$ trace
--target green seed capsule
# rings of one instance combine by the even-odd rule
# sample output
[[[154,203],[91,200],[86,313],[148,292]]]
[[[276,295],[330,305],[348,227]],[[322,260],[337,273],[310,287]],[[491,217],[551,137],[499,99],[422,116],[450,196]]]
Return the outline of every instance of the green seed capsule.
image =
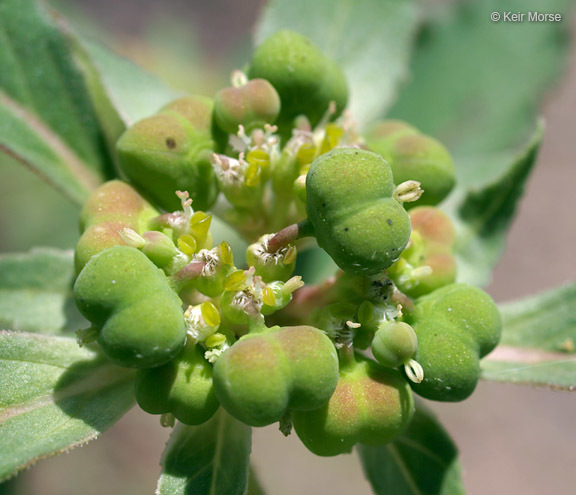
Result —
[[[306,447],[317,456],[332,456],[348,452],[358,443],[373,445],[382,445],[391,441],[407,427],[414,413],[414,400],[409,385],[397,371],[384,368],[365,358],[358,356],[358,361],[343,368],[335,391],[328,403],[318,409],[311,411],[293,413],[293,424],[296,432]]]
[[[415,392],[427,399],[445,401],[458,401],[466,399],[475,389],[480,375],[479,360],[494,349],[499,341],[501,329],[501,318],[497,307],[491,298],[481,289],[461,284],[452,284],[435,291],[417,301],[415,311],[406,317],[407,322],[411,324],[415,331],[418,339],[418,350],[415,358],[424,370],[424,379],[420,384],[412,383],[411,385]]]
[[[401,291],[412,297],[419,297],[454,282],[456,278],[456,261],[453,254],[453,248],[455,240],[454,228],[449,217],[436,207],[418,207],[410,211],[410,217],[412,225],[412,233],[409,247],[403,252],[399,260],[388,269],[387,273]]]
[[[372,125],[369,128],[364,135],[366,143],[370,149],[380,153],[380,150],[387,150],[389,143],[393,140],[402,136],[419,134],[419,132],[416,128],[405,122],[397,120],[385,120]]]
[[[216,362],[214,369],[214,383],[216,394],[222,405],[233,416],[251,426],[264,426],[278,421],[290,410],[312,410],[320,407],[327,402],[334,391],[338,380],[338,359],[333,344],[323,332],[315,328],[307,326],[281,328],[275,327],[260,333],[246,335],[220,356]]]
[[[107,357],[121,366],[139,368],[156,367],[168,362],[178,354],[184,345],[186,330],[181,300],[171,289],[163,272],[158,268],[140,251],[134,248],[123,246],[117,246],[105,250],[91,258],[78,277],[74,286],[74,297],[79,310],[93,325],[98,331],[98,341]]]
[[[212,366],[205,360],[203,348],[190,341],[175,359],[164,365],[156,368],[140,370],[136,374],[135,391],[136,399],[140,407],[145,411],[152,414],[160,414],[171,413],[181,422],[188,425],[198,425],[203,423],[213,416],[219,406],[214,390],[212,379]]]
[[[298,115],[306,115],[312,126],[316,125],[328,110],[330,102],[335,102],[334,118],[340,115],[346,106],[348,97],[348,89],[345,77],[339,66],[325,55],[306,37],[293,31],[283,30],[275,33],[258,46],[253,55],[248,72],[249,78],[262,78],[268,80],[275,88],[280,96],[282,107],[277,123],[281,132],[285,134],[287,129],[292,128],[294,120]]]
[[[380,273],[391,265],[398,258],[408,242],[411,230],[409,217],[402,205],[393,198],[394,187],[391,170],[387,163],[377,154],[354,148],[339,148],[322,155],[313,162],[307,177],[307,216],[313,227],[318,243],[344,271],[366,276]]]
[[[263,128],[265,124],[273,124],[280,111],[280,97],[272,85],[264,79],[253,79],[240,86],[224,88],[217,93],[214,102],[214,115],[216,124],[224,131],[229,134],[237,134],[240,125],[244,126],[246,133],[250,134],[253,129]]]
[[[367,133],[366,142],[370,149],[382,155],[392,168],[395,183],[399,184],[409,180],[414,180],[419,182],[424,192],[420,199],[410,204],[410,207],[425,205],[435,205],[442,201],[452,189],[455,183],[455,169],[450,153],[440,142],[428,136],[419,133],[413,126],[397,121],[385,121],[375,126]]]
[[[121,233],[123,229],[128,228],[140,234],[148,229],[148,220],[160,214],[146,202],[132,187],[118,180],[113,180],[103,184],[94,191],[83,207],[80,216],[80,226],[82,233],[75,250],[75,266],[78,274],[91,257],[105,249],[118,245],[126,245]]]
[[[209,98],[197,96],[178,99],[167,106],[158,114],[138,122],[125,131],[117,143],[118,156],[121,168],[128,178],[157,204],[164,209],[172,211],[180,208],[180,201],[175,191],[187,191],[192,199],[195,209],[205,210],[212,206],[218,194],[217,182],[210,161],[215,146],[212,136],[212,117],[213,103]]]

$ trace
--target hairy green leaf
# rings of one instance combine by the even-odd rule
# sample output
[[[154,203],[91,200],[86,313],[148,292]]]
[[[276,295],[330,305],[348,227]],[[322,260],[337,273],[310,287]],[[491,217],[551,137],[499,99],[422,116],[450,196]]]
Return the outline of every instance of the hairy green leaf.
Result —
[[[391,443],[384,446],[375,446],[359,445],[357,449],[366,476],[372,486],[374,495],[463,495],[465,491],[462,483],[457,449],[451,439],[432,413],[419,403],[412,422],[407,431]]]
[[[503,318],[503,332],[500,346],[486,359],[482,361],[483,378],[489,380],[547,386],[552,388],[572,391],[576,390],[576,316],[573,311],[576,304],[576,284],[564,286],[525,299],[500,306]]]
[[[100,354],[86,348],[79,348],[74,339],[34,334],[0,331],[0,481],[10,477],[39,460],[63,452],[92,440],[115,423],[133,404],[133,371],[121,368],[111,364]]]
[[[202,425],[193,427],[180,424],[176,426],[168,443],[162,459],[162,474],[158,482],[157,495],[217,495],[221,494],[232,495],[244,495],[248,489],[248,485],[251,445],[251,429],[224,412],[221,408],[212,419]]]
[[[569,46],[569,15],[573,2],[569,0],[552,0],[546,4],[546,11],[563,14],[562,22],[508,22],[503,20],[504,12],[542,11],[539,0],[471,0],[449,4],[442,9],[435,8],[421,32],[411,67],[412,75],[410,83],[401,91],[399,99],[390,111],[389,117],[405,120],[444,142],[454,155],[458,177],[457,190],[446,206],[460,221],[458,236],[459,280],[481,285],[488,283],[490,271],[501,255],[505,234],[515,213],[515,206],[523,192],[523,186],[533,166],[541,134],[539,129],[528,147],[524,144],[533,127],[543,97],[564,70]],[[493,22],[490,17],[493,11],[503,16],[500,22]]]
[[[73,252],[46,248],[39,248],[24,254],[9,254],[0,256],[0,328],[8,328],[13,330],[54,334],[69,331],[74,331],[89,325],[77,310],[72,297],[72,286],[74,278]]]
[[[455,220],[456,232],[456,253],[458,264],[458,280],[478,285],[485,285],[489,280],[489,273],[499,259],[504,247],[506,233],[515,214],[518,203],[523,194],[526,182],[535,163],[543,134],[543,127],[539,126],[531,140],[519,156],[510,161],[510,165],[502,167],[503,172],[492,181],[476,187],[470,186],[461,189],[454,195],[446,206]]]
[[[75,202],[81,204],[103,178],[110,175],[111,164],[92,104],[82,76],[73,62],[69,44],[45,10],[34,0],[3,0],[0,4],[0,118],[0,149],[13,156],[33,170]]]
[[[328,55],[337,61],[345,71],[351,88],[350,106],[354,119],[363,124],[375,119],[386,109],[395,95],[399,82],[405,78],[412,43],[419,18],[416,2],[408,0],[316,0],[312,2],[304,0],[271,0],[266,5],[256,31],[256,41],[260,42],[279,29],[290,29],[308,36]]]
[[[435,17],[428,20],[421,32],[411,67],[412,75],[410,83],[401,91],[399,99],[391,110],[390,117],[403,119],[444,142],[455,155],[460,185],[477,184],[479,180],[488,182],[501,173],[502,167],[510,163],[504,156],[523,142],[532,130],[543,96],[564,70],[569,46],[569,15],[573,0],[551,0],[546,3],[546,11],[562,13],[565,18],[560,22],[491,22],[490,13],[542,11],[542,2],[537,0],[469,0],[450,4],[444,9],[434,8]]]
[[[150,74],[130,60],[120,56],[96,41],[79,36],[76,40],[78,44],[77,48],[84,51],[87,57],[86,61],[91,63],[92,74],[93,78],[92,83],[99,86],[101,90],[107,97],[123,125],[127,127],[138,121],[155,113],[165,104],[181,95],[181,93],[169,87],[158,78]]]

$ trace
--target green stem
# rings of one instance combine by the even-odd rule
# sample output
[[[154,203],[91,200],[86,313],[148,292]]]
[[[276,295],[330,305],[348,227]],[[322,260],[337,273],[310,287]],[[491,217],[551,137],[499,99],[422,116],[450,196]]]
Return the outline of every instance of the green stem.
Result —
[[[270,219],[270,230],[275,231],[283,225],[285,225],[292,202],[292,197],[288,195],[287,196],[283,196],[276,193],[273,200],[272,213]]]
[[[271,329],[266,326],[264,317],[259,314],[251,317],[248,325],[248,333],[253,334],[259,333],[263,333]]]
[[[340,366],[341,370],[353,367],[356,363],[356,359],[354,353],[354,349],[351,343],[347,343],[338,350],[338,354],[340,362]]]

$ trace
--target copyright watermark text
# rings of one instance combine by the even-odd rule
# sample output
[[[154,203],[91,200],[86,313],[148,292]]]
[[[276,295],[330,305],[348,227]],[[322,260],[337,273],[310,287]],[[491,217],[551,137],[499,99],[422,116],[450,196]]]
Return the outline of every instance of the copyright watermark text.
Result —
[[[514,23],[531,22],[562,22],[562,14],[558,13],[532,12],[495,11],[490,14],[490,19],[494,22],[510,22]]]

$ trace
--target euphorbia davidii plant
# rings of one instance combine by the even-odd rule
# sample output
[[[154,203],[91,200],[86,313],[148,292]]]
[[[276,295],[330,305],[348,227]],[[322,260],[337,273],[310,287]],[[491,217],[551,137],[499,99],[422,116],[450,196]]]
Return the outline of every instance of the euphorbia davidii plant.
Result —
[[[249,488],[250,428],[277,423],[282,435],[294,431],[312,453],[324,457],[357,451],[375,493],[463,494],[454,444],[418,397],[455,403],[471,396],[480,378],[544,384],[572,390],[576,383],[574,360],[564,360],[562,374],[547,374],[545,367],[525,372],[512,357],[488,356],[500,343],[522,349],[550,351],[543,358],[557,367],[576,332],[566,321],[556,321],[563,335],[534,323],[534,306],[544,315],[553,304],[574,297],[564,288],[533,302],[499,308],[481,286],[492,268],[540,142],[540,129],[511,164],[499,164],[483,174],[468,169],[459,141],[447,134],[446,145],[431,135],[443,129],[414,114],[409,105],[427,91],[443,93],[444,88],[411,83],[386,116],[393,94],[380,86],[397,86],[420,20],[416,4],[362,0],[339,38],[328,46],[321,35],[336,18],[321,15],[313,30],[295,14],[299,2],[271,2],[265,11],[253,56],[232,74],[230,86],[206,96],[177,94],[130,66],[139,82],[130,100],[116,71],[124,62],[75,32],[37,2],[7,0],[0,5],[0,20],[13,42],[0,47],[3,75],[0,79],[0,146],[38,171],[82,207],[79,239],[73,257],[34,251],[16,263],[9,255],[0,260],[0,285],[9,301],[16,297],[10,281],[23,279],[24,289],[49,282],[49,269],[70,274],[58,284],[72,290],[74,318],[49,327],[50,337],[28,323],[26,306],[9,313],[0,304],[2,373],[0,395],[0,476],[9,478],[31,462],[91,439],[112,425],[135,403],[173,430],[156,492],[162,495],[192,493],[244,494]],[[384,6],[392,9],[381,28],[356,47],[361,25]],[[525,138],[526,125],[505,137],[502,146],[515,147]],[[374,71],[374,49],[382,49],[391,60]],[[466,7],[467,21],[483,14],[486,7],[472,3]],[[404,484],[390,472],[408,474],[413,480]],[[159,95],[153,104],[146,99],[146,89]],[[33,78],[35,59],[45,68]],[[50,94],[56,80],[66,89]],[[442,464],[425,458],[431,450]],[[403,445],[418,445],[416,455]],[[448,29],[437,36],[457,36]],[[391,39],[387,29],[401,34]],[[27,69],[17,73],[15,62]]]

